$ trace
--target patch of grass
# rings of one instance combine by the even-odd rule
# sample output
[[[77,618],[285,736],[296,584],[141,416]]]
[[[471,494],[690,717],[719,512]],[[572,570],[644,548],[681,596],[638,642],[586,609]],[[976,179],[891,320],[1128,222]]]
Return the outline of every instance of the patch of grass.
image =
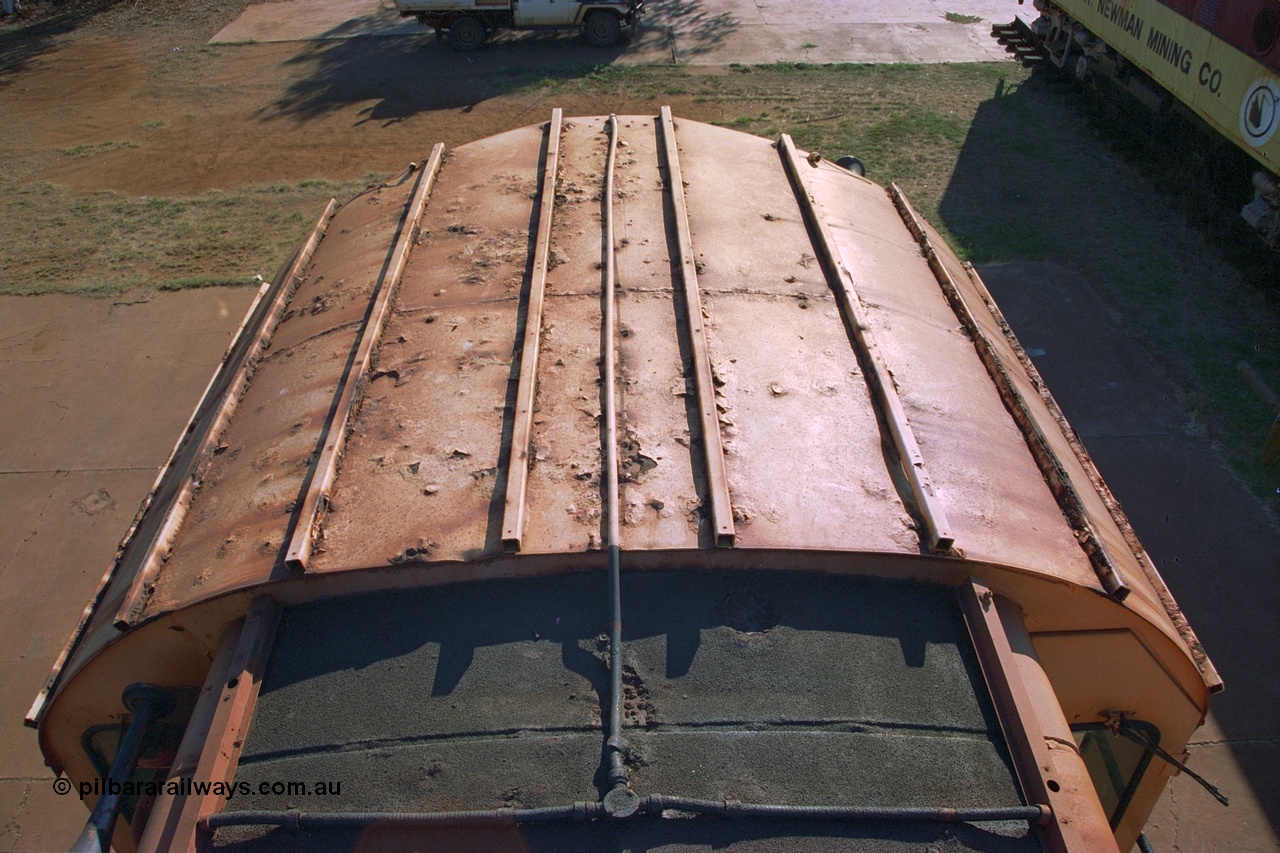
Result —
[[[19,295],[46,293],[114,294],[138,286],[168,289],[251,283],[256,275],[271,276],[332,196],[344,201],[364,188],[369,182],[309,180],[296,183],[251,187],[230,191],[212,191],[190,198],[135,197],[104,191],[78,196],[49,184],[26,185],[0,180],[0,209],[10,238],[0,244],[0,294]]]
[[[208,71],[221,54],[218,48],[198,43],[178,43],[148,65],[147,74],[152,81],[172,84],[187,81],[196,81],[207,75]]]
[[[172,291],[210,287],[258,285],[261,280],[256,276],[235,279],[217,276],[207,276],[187,277],[160,282],[156,286],[158,290]]]
[[[756,115],[744,116],[740,116],[729,121],[717,121],[713,123],[719,126],[727,127],[740,130],[750,131],[752,125],[769,122],[767,110]]]
[[[616,91],[625,87],[631,96],[639,98],[656,97],[680,89],[689,73],[684,67],[658,66],[618,66],[610,64],[569,63],[563,66],[546,68],[506,67],[497,72],[491,77],[492,94],[518,96],[540,92],[569,94],[592,91]]]
[[[961,14],[952,12],[947,12],[944,17],[949,22],[961,24],[972,24],[981,22],[982,18],[978,16]]]
[[[933,108],[913,106],[903,111],[895,111],[863,130],[863,136],[874,149],[892,148],[902,140],[923,140],[935,144],[949,143],[958,146],[962,144],[968,124],[953,113],[945,113]]]
[[[129,141],[106,141],[101,143],[91,144],[84,144],[58,149],[59,153],[69,156],[79,158],[87,157],[122,149],[138,148],[139,144]]]

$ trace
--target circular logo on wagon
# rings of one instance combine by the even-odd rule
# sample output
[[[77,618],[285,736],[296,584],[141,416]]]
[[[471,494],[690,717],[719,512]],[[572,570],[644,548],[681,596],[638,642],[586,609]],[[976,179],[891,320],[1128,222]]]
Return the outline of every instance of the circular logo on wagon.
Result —
[[[1268,78],[1260,78],[1248,89],[1241,103],[1239,122],[1241,138],[1252,147],[1260,147],[1269,141],[1275,133],[1280,122],[1280,85]]]

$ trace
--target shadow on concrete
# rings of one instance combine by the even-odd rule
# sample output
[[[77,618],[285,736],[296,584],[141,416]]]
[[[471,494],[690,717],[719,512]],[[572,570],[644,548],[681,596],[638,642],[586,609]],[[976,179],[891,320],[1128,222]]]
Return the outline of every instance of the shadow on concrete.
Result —
[[[1171,355],[1139,341],[1133,329],[1152,325],[1148,314],[1168,310],[1174,322],[1203,325],[1210,340],[1214,323],[1242,321],[1246,312],[1268,313],[1255,305],[1226,305],[1223,318],[1196,310],[1206,297],[1192,292],[1211,285],[1196,277],[1193,255],[1204,250],[1177,244],[1174,234],[1187,235],[1176,200],[1151,193],[1143,163],[1127,161],[1130,128],[1102,128],[1082,110],[1081,95],[1064,81],[1037,75],[1013,90],[1002,84],[979,109],[938,210],[942,221],[977,261],[981,275],[1092,456],[1224,680],[1227,690],[1212,700],[1213,725],[1196,735],[1207,746],[1192,753],[1191,767],[1213,761],[1207,751],[1229,749],[1249,789],[1262,808],[1270,825],[1280,828],[1280,768],[1259,758],[1259,749],[1280,739],[1280,677],[1271,651],[1280,639],[1280,587],[1280,533],[1274,516],[1225,466],[1206,430],[1188,410],[1181,390],[1167,371],[1181,372],[1186,353]],[[1136,279],[1153,276],[1152,271],[1172,270],[1164,308],[1147,293],[1139,303],[1128,297]],[[1182,823],[1233,820],[1229,813],[1213,802],[1203,815],[1184,810]],[[1230,367],[1241,356],[1220,350],[1210,355]],[[1232,263],[1233,271],[1256,288],[1248,273]],[[1201,257],[1198,263],[1223,265],[1224,261]]]
[[[729,36],[738,30],[740,25],[730,12],[710,12],[698,0],[675,0],[675,2],[663,2],[650,10],[650,25],[661,25],[670,32],[675,43],[677,61],[683,61],[712,52]]]
[[[68,35],[89,20],[120,5],[120,0],[95,0],[88,2],[41,7],[34,11],[21,12],[14,16],[0,16],[0,88],[14,83],[13,76],[21,72],[37,57],[55,48],[63,37]]]
[[[385,27],[385,16],[372,15],[350,20],[304,43],[299,53],[286,64],[299,75],[259,118],[312,119],[356,103],[372,102],[359,121],[388,125],[427,111],[464,108],[523,86],[585,77],[611,65],[672,62],[677,50],[674,44],[678,27],[678,52],[681,58],[708,53],[739,27],[729,14],[708,14],[693,0],[664,4],[661,15],[644,20],[634,34],[624,29],[623,41],[611,48],[590,47],[575,31],[500,32],[480,52],[458,53],[426,27],[413,36],[370,35],[379,26]]]
[[[1273,580],[1280,575],[1280,535],[1267,511],[1222,464],[1210,441],[1197,431],[1174,385],[1145,350],[1120,331],[1103,301],[1084,277],[1050,263],[1009,263],[984,267],[980,272],[1022,342],[1038,355],[1033,358],[1071,423],[1075,426],[1227,686],[1210,704],[1216,725],[1197,734],[1196,739],[1218,743],[1213,750],[1229,749],[1271,826],[1280,826],[1280,770],[1258,748],[1280,736],[1274,710],[1280,703],[1280,684],[1274,659],[1268,652],[1280,639],[1275,614],[1280,612],[1280,592]],[[1221,764],[1193,749],[1191,763],[1238,801],[1242,792],[1209,769]],[[1231,821],[1234,815],[1209,801],[1206,814],[1182,813],[1183,821]]]
[[[460,54],[426,30],[421,35],[388,37],[332,37],[309,42],[286,64],[300,73],[275,102],[261,113],[259,118],[292,118],[304,122],[357,103],[374,102],[362,112],[358,124],[372,122],[389,125],[426,111],[465,108],[538,79],[556,80],[583,77],[613,62],[628,49],[625,43],[612,48],[595,48],[583,44],[577,36],[558,33],[501,34],[482,51]],[[364,25],[358,18],[339,27],[359,32]]]

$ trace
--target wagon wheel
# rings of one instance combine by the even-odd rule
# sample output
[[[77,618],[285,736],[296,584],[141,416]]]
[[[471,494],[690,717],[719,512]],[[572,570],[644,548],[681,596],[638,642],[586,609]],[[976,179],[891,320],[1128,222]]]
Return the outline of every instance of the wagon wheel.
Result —
[[[462,51],[474,51],[479,49],[483,46],[486,35],[483,23],[478,19],[472,16],[462,16],[455,19],[450,25],[448,34],[450,43],[455,50]]]
[[[621,35],[621,25],[618,17],[607,11],[594,11],[586,17],[584,28],[584,34],[588,43],[597,47],[610,47],[618,43]]]

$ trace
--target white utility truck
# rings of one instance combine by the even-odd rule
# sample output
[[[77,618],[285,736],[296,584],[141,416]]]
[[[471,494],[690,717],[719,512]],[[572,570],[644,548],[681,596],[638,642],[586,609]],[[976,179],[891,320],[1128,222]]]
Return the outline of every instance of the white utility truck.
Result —
[[[432,26],[438,36],[445,35],[452,46],[461,52],[480,49],[490,35],[501,29],[579,29],[589,44],[601,47],[611,46],[619,42],[623,27],[637,28],[643,8],[643,0],[395,0],[402,17],[415,16],[423,26]]]

